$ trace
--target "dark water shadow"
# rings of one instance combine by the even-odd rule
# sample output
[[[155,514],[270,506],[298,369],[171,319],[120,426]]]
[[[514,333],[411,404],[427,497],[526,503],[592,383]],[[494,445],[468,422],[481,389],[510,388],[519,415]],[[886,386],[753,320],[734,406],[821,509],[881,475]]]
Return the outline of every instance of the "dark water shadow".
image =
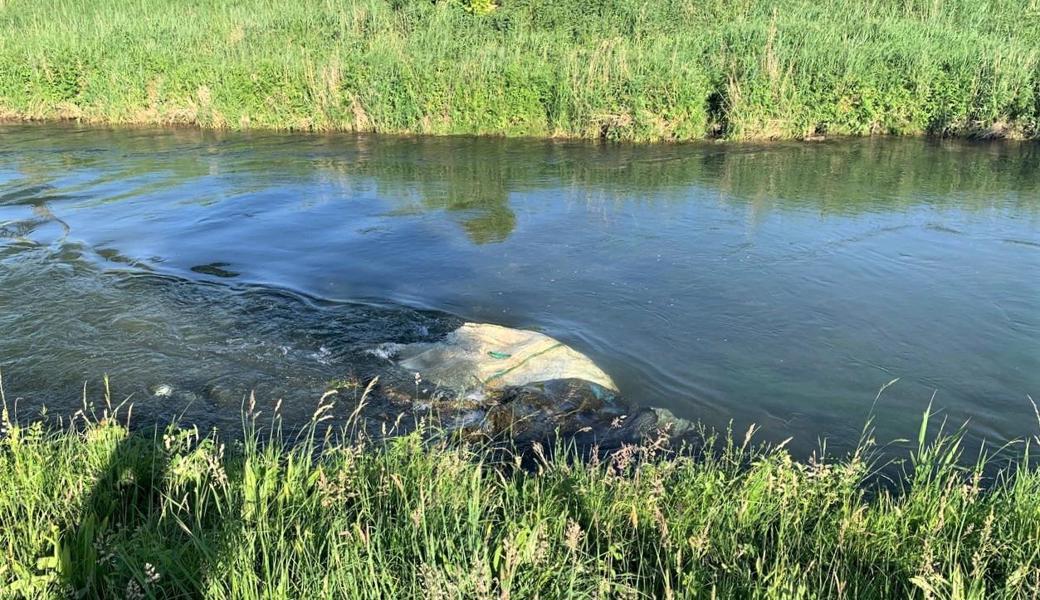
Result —
[[[86,436],[112,436],[114,446],[104,459],[104,465],[80,508],[78,520],[60,534],[59,568],[65,587],[76,598],[193,598],[202,596],[223,556],[232,533],[225,523],[232,523],[216,485],[228,486],[229,478],[225,472],[214,480],[215,473],[206,469],[223,469],[222,464],[206,461],[207,451],[218,447],[212,439],[198,438],[196,431],[168,429],[165,435],[129,434],[121,427],[99,425],[87,428]]]

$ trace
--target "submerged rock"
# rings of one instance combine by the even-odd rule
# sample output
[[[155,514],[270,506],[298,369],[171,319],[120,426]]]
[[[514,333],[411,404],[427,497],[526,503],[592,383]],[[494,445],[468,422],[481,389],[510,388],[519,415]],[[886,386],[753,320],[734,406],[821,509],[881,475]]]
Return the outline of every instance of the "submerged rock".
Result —
[[[640,440],[643,436],[655,432],[658,419],[655,410],[629,405],[609,390],[590,382],[574,379],[558,379],[519,386],[507,386],[484,394],[453,397],[443,396],[410,402],[405,411],[417,417],[426,417],[443,429],[459,433],[469,438],[508,439],[521,444],[550,441],[559,437],[607,447],[615,447]]]
[[[504,389],[496,404],[487,408],[481,431],[493,437],[505,435],[522,443],[550,439],[558,435],[610,447],[637,441],[656,429],[656,414],[652,410],[628,405],[617,396],[594,383],[573,379],[564,379],[537,383]]]
[[[170,384],[164,383],[154,385],[149,388],[150,393],[155,397],[160,398],[167,398],[173,395],[174,389]]]
[[[588,357],[544,334],[488,324],[466,323],[439,340],[394,346],[389,353],[385,344],[374,354],[396,359],[397,375],[386,379],[379,392],[399,409],[417,416],[429,416],[441,426],[468,436],[511,439],[522,444],[564,437],[585,445],[607,448],[638,442],[647,436],[659,434],[659,429],[686,429],[679,421],[665,411],[633,405],[621,397],[613,380]]]

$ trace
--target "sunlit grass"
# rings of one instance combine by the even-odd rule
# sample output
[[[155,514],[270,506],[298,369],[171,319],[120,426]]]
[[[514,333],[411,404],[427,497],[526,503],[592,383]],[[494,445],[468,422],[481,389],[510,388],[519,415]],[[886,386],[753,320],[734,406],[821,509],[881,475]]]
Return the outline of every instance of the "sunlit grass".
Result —
[[[677,457],[651,441],[593,461],[579,461],[562,446],[552,453],[535,447],[530,468],[518,468],[510,458],[488,448],[444,440],[432,443],[422,432],[382,442],[322,434],[326,415],[354,407],[333,405],[331,396],[322,402],[310,427],[290,440],[281,438],[277,424],[263,433],[250,425],[243,440],[229,445],[191,429],[130,433],[108,406],[95,418],[80,414],[64,428],[13,424],[5,409],[0,452],[0,597],[415,598],[496,598],[925,597],[952,598],[1035,597],[1040,591],[1040,477],[1029,461],[1029,442],[1014,447],[1015,471],[961,456],[958,433],[930,432],[936,421],[926,412],[915,448],[905,462],[886,467],[905,476],[889,481],[879,477],[870,438],[846,458],[796,461],[782,448],[756,447],[749,436],[704,433],[702,451]]]
[[[463,3],[422,0],[245,0],[233,3],[144,0],[6,0],[0,4],[0,115],[122,123],[185,123],[209,127],[371,131],[400,133],[565,136],[634,140],[680,140],[714,136],[730,138],[797,138],[816,135],[933,134],[1032,137],[1040,124],[1040,9],[1035,0],[740,0],[723,2],[715,0],[505,0],[468,12]]]

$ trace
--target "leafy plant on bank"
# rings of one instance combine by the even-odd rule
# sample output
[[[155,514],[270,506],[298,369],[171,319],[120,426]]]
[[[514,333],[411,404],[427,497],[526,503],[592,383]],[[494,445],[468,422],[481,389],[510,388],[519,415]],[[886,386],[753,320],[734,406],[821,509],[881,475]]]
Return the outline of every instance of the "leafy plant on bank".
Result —
[[[606,598],[821,597],[1018,598],[1040,593],[1040,477],[1031,462],[1032,439],[1011,466],[997,468],[991,457],[965,463],[958,432],[930,431],[935,419],[926,411],[917,445],[905,462],[879,465],[869,437],[849,456],[796,461],[781,447],[756,446],[752,437],[702,431],[700,453],[675,455],[655,439],[591,461],[579,460],[562,441],[553,449],[534,447],[532,468],[522,468],[498,450],[437,436],[427,427],[412,435],[377,441],[326,429],[329,415],[351,413],[355,405],[328,393],[319,403],[309,428],[286,438],[276,417],[260,429],[255,404],[246,412],[247,435],[231,444],[188,427],[151,434],[129,431],[116,406],[86,407],[61,429],[13,422],[5,408],[0,454],[0,597],[257,598]],[[881,468],[903,474],[890,482],[876,476]]]

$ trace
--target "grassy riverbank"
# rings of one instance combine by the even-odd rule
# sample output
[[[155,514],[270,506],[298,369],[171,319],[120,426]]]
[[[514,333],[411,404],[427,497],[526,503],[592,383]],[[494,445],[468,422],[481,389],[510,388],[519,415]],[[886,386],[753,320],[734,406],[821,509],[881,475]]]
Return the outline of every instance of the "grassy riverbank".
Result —
[[[132,434],[114,422],[77,420],[75,428],[49,432],[38,426],[18,427],[5,420],[0,452],[0,598],[82,597],[336,598],[673,598],[746,597],[949,598],[1034,597],[1040,592],[1040,474],[1028,466],[1011,476],[983,477],[981,466],[959,468],[957,438],[922,430],[920,444],[905,464],[906,482],[892,486],[867,485],[875,468],[866,449],[838,462],[794,462],[783,449],[753,449],[741,435],[707,440],[717,450],[697,459],[667,458],[651,443],[590,464],[561,459],[541,460],[536,471],[510,469],[479,448],[422,443],[418,436],[349,445],[326,445],[312,433],[322,426],[319,415],[309,435],[293,444],[247,436],[244,443],[226,446],[186,429],[158,435]]]
[[[816,135],[931,134],[1036,137],[1040,124],[1040,6],[1036,0],[751,0],[723,1],[661,0],[501,0],[498,7],[482,0],[309,0],[298,2],[243,0],[232,4],[176,0],[0,0],[0,114],[12,118],[67,118],[106,123],[182,123],[206,127],[376,131],[398,133],[600,137],[630,140],[793,138]]]

